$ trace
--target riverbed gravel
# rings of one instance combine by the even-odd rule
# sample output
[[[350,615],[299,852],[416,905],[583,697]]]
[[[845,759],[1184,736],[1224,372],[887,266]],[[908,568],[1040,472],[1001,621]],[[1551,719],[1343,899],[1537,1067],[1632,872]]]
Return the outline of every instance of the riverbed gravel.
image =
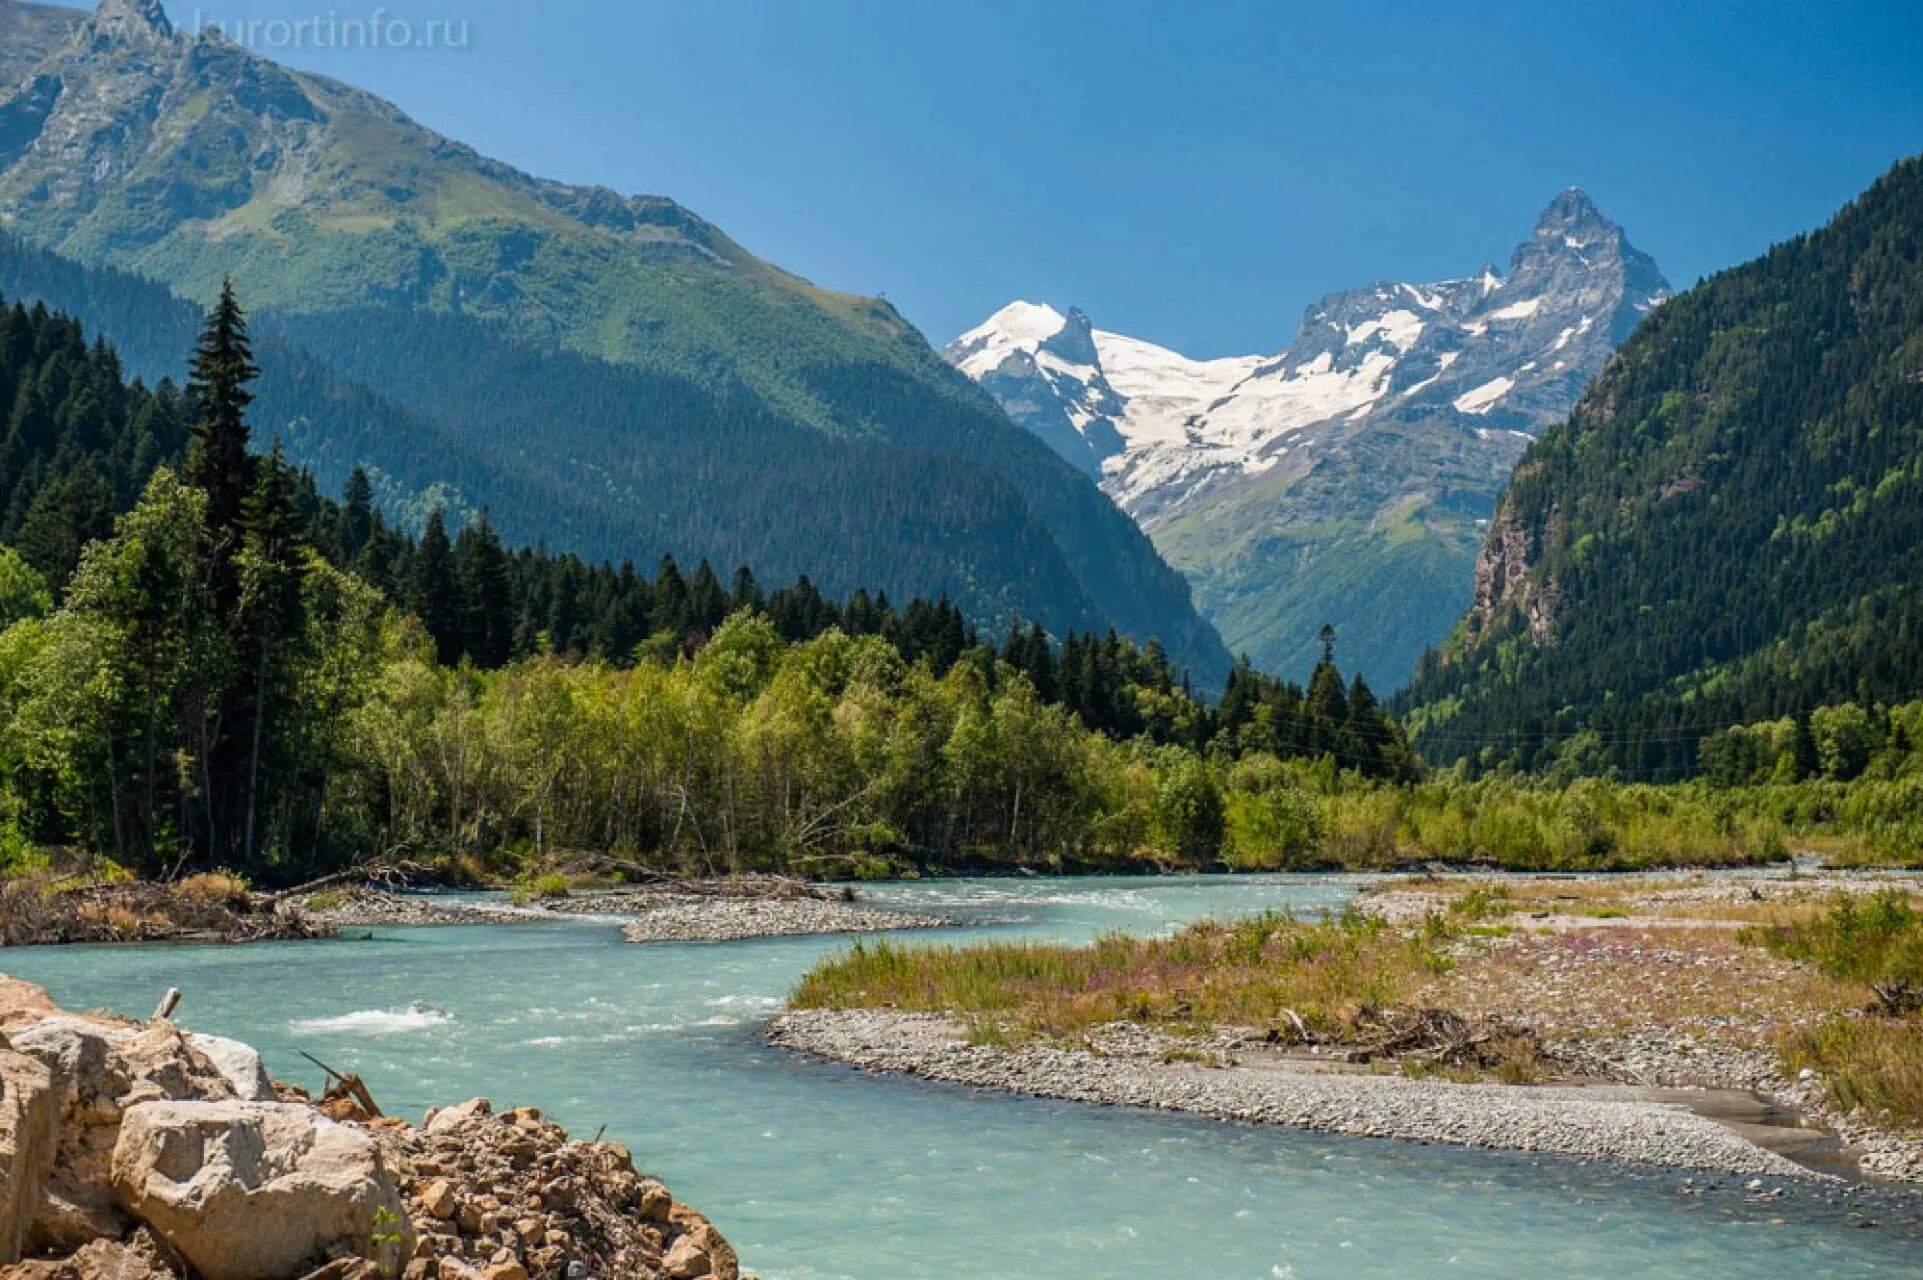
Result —
[[[1103,1044],[1101,1052],[1037,1044],[1013,1049],[970,1044],[962,1026],[941,1016],[876,1010],[798,1010],[780,1016],[770,1025],[769,1038],[782,1047],[872,1071],[900,1073],[962,1085],[1091,1103],[1183,1111],[1225,1120],[1273,1124],[1352,1135],[1544,1153],[1781,1179],[1822,1177],[1677,1104],[1642,1100],[1623,1090],[1549,1086],[1519,1087],[1324,1070],[1311,1066],[1276,1063],[1225,1066],[1196,1063],[1149,1038]]]
[[[719,898],[711,896],[659,894],[636,902],[637,916],[623,925],[623,939],[632,943],[680,941],[730,941],[764,937],[879,932],[943,927],[954,923],[941,917],[873,907],[854,902],[815,898]]]
[[[482,899],[430,894],[405,894],[362,888],[330,894],[324,908],[304,907],[304,918],[331,928],[399,927],[459,924],[525,924],[567,917],[594,917],[621,924],[625,942],[737,941],[765,937],[878,932],[945,927],[955,922],[938,916],[880,908],[860,902],[841,892],[816,888],[772,890],[751,883],[745,890],[706,882],[698,892],[681,892],[661,886],[590,893],[518,906],[497,898]]]

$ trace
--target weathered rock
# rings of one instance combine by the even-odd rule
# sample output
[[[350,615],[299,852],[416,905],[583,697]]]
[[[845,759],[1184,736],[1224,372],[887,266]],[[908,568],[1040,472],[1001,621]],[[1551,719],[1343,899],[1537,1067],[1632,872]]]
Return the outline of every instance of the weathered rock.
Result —
[[[4,1036],[0,1036],[0,1266],[18,1260],[40,1205],[44,1187],[52,1171],[57,1148],[60,1100],[53,1070],[35,1058],[12,1050]]]
[[[166,1248],[147,1228],[141,1228],[126,1240],[98,1240],[88,1243],[68,1258],[25,1262],[4,1272],[5,1280],[178,1280],[178,1274],[171,1262]]]
[[[672,1196],[664,1185],[650,1181],[640,1185],[636,1212],[643,1221],[659,1223],[667,1221],[674,1204]]]
[[[258,1052],[244,1043],[218,1036],[189,1032],[186,1038],[193,1048],[205,1056],[231,1087],[235,1097],[243,1101],[258,1102],[277,1102],[277,1096]]]
[[[305,1265],[334,1259],[374,1257],[395,1266],[413,1251],[413,1227],[376,1143],[365,1132],[325,1120],[303,1104],[220,1102],[148,1102],[127,1109],[112,1160],[112,1185],[127,1211],[150,1225],[208,1280],[262,1280],[299,1274]]]
[[[434,1218],[444,1220],[452,1218],[457,1208],[457,1202],[453,1186],[445,1179],[436,1179],[421,1189],[420,1198],[423,1209]]]
[[[388,1280],[379,1264],[367,1259],[339,1259],[302,1276],[300,1280]]]
[[[671,1221],[680,1226],[686,1234],[683,1238],[692,1239],[709,1261],[710,1274],[714,1280],[738,1280],[739,1271],[737,1255],[729,1243],[704,1215],[686,1205],[676,1204],[670,1214]]]
[[[711,1265],[708,1255],[691,1235],[683,1235],[673,1243],[663,1261],[663,1266],[667,1275],[675,1280],[698,1280],[711,1274]]]
[[[231,1097],[233,1091],[219,1071],[170,1024],[158,1021],[144,1030],[130,1023],[61,1015],[15,1026],[8,1034],[15,1048],[52,1068],[59,1089],[61,1109],[59,1140],[54,1167],[26,1244],[33,1252],[68,1253],[98,1238],[122,1236],[130,1225],[118,1206],[109,1183],[110,1164],[124,1109],[142,1102],[172,1099]]]
[[[0,1028],[18,1021],[37,1020],[58,1012],[44,988],[0,974]]]
[[[487,1098],[474,1098],[465,1102],[448,1107],[429,1111],[424,1119],[423,1128],[428,1134],[438,1134],[446,1132],[477,1117],[483,1117],[491,1114],[491,1104]]]

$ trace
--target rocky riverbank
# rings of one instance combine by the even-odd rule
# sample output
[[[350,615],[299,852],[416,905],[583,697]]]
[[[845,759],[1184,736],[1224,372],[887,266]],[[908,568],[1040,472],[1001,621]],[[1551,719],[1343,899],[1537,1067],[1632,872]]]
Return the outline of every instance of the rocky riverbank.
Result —
[[[903,1073],[951,1083],[1082,1102],[1183,1111],[1225,1120],[1282,1125],[1343,1134],[1549,1153],[1781,1179],[1815,1177],[1809,1170],[1672,1101],[1644,1091],[1605,1088],[1476,1084],[1339,1070],[1242,1050],[1198,1050],[1198,1046],[1125,1027],[1107,1028],[1088,1049],[1036,1044],[1011,1049],[971,1044],[960,1024],[939,1016],[875,1010],[806,1010],[784,1014],[771,1023],[770,1038],[780,1046],[868,1070]]]
[[[953,922],[935,916],[877,908],[850,901],[815,898],[722,898],[699,895],[659,894],[637,903],[638,915],[623,925],[623,938],[630,943],[678,941],[731,941],[765,937],[880,932],[944,927]]]
[[[883,909],[861,902],[853,887],[814,884],[775,876],[740,876],[583,890],[520,905],[495,900],[394,892],[362,886],[332,889],[302,900],[300,914],[316,926],[328,929],[458,924],[519,924],[570,916],[593,916],[620,922],[626,942],[736,941],[763,937],[873,932],[942,927],[952,922],[932,915]]]
[[[199,875],[172,883],[45,877],[0,879],[0,946],[136,942],[238,942],[299,939],[328,936],[333,926],[300,910],[294,903],[250,892],[242,882],[224,875]]]
[[[295,907],[303,918],[329,930],[353,928],[430,926],[461,924],[517,924],[540,920],[549,914],[541,909],[518,908],[500,899],[485,899],[430,893],[403,893],[363,886],[346,886],[301,898]]]
[[[1194,925],[1166,939],[1109,938],[1090,947],[1025,949],[1015,943],[828,957],[805,978],[773,1034],[778,1044],[865,1068],[1070,1099],[1155,1107],[1341,1132],[1531,1150],[1786,1177],[1789,1154],[1829,1172],[1923,1183],[1923,1138],[1918,1112],[1923,1016],[1885,996],[1846,966],[1795,957],[1791,942],[1836,926],[1838,895],[1875,887],[1890,928],[1899,928],[1916,877],[1795,879],[1740,876],[1617,878],[1435,876],[1373,884],[1354,910],[1322,921],[1269,916]],[[1860,937],[1853,944],[1884,965],[1887,944]]]
[[[429,1113],[420,1127],[383,1115],[359,1080],[340,1081],[318,1100],[268,1080],[257,1053],[243,1044],[184,1031],[163,1016],[143,1024],[103,1015],[74,1016],[56,1009],[39,988],[0,977],[0,1274],[11,1280],[295,1280],[560,1280],[583,1276],[645,1280],[738,1280],[735,1252],[706,1219],[635,1168],[627,1151],[614,1142],[577,1142],[530,1107],[496,1115],[482,1098]]]

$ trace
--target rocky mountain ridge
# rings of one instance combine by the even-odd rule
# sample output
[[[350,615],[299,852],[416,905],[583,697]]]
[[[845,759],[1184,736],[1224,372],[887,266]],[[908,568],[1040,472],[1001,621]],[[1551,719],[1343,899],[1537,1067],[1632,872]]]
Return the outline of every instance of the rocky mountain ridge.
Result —
[[[1193,581],[1199,602],[1232,647],[1287,670],[1312,659],[1321,622],[1343,623],[1357,557],[1389,556],[1392,579],[1423,557],[1455,582],[1435,585],[1437,603],[1401,631],[1349,652],[1371,677],[1405,678],[1422,646],[1440,639],[1468,599],[1475,543],[1509,468],[1535,433],[1565,416],[1616,346],[1669,292],[1660,271],[1582,191],[1569,187],[1549,203],[1501,273],[1492,264],[1469,276],[1431,283],[1382,282],[1325,296],[1307,309],[1289,346],[1274,355],[1195,360],[1147,342],[1096,328],[1082,312],[1014,302],[944,348],[944,357],[990,392],[1015,419],[1100,483]],[[1344,583],[1337,598],[1324,598],[1316,578]],[[1281,594],[1284,617],[1253,601]]]

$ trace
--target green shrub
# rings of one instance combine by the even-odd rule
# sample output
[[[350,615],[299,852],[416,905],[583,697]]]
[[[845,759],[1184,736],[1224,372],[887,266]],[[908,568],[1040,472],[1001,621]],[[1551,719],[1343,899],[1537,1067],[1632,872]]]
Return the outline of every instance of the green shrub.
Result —
[[[529,880],[515,886],[510,892],[510,900],[516,903],[547,901],[567,898],[570,893],[570,885],[567,877],[557,872],[551,872],[538,875]]]
[[[1923,917],[1902,890],[1887,889],[1865,898],[1848,895],[1838,896],[1826,913],[1812,920],[1745,931],[1743,937],[1785,958],[1810,963],[1836,979],[1868,985],[1883,1011],[1895,1015],[1923,1009]]]

